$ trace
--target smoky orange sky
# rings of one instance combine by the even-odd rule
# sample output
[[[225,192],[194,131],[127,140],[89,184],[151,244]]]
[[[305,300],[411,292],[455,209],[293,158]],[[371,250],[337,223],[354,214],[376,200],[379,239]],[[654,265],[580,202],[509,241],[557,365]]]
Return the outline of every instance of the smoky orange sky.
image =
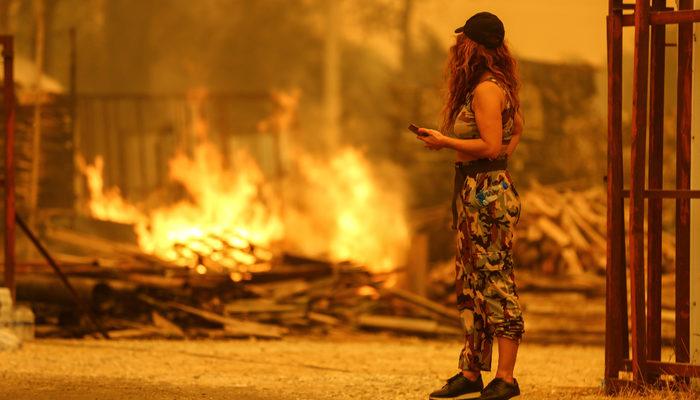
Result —
[[[506,29],[506,36],[516,54],[523,58],[552,62],[586,62],[599,67],[606,66],[606,18],[608,7],[608,0],[473,0],[464,1],[442,0],[431,1],[416,1],[413,24],[414,30],[431,29],[444,41],[446,47],[450,45],[454,37],[453,30],[464,23],[469,16],[480,11],[490,11],[499,16],[504,22]],[[398,54],[397,43],[390,39],[353,32],[352,23],[343,28],[350,37],[356,37],[365,43],[380,47],[390,58]],[[630,49],[634,39],[629,31],[625,36],[625,48]]]
[[[572,60],[585,61],[597,65],[604,65],[606,51],[605,44],[605,20],[608,8],[608,0],[585,0],[581,1],[561,0],[471,0],[467,1],[442,1],[424,2],[420,7],[426,23],[438,30],[447,30],[443,36],[451,40],[451,32],[444,28],[462,25],[467,17],[478,11],[489,11],[499,16],[504,22],[507,40],[511,43],[516,53],[525,58],[559,62]]]

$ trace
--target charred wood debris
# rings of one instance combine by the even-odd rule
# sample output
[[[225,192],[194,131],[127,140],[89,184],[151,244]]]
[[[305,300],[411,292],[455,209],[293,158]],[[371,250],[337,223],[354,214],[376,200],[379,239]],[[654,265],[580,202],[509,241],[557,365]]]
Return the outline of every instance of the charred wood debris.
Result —
[[[368,330],[427,336],[460,335],[458,311],[454,307],[454,262],[447,261],[433,265],[425,276],[426,297],[404,289],[405,267],[388,273],[373,273],[363,266],[350,262],[335,262],[288,254],[273,255],[272,251],[251,246],[235,248],[247,261],[241,268],[222,267],[210,258],[201,257],[199,262],[206,267],[206,273],[170,263],[146,254],[134,244],[123,240],[131,226],[83,218],[64,227],[47,227],[41,234],[81,298],[113,338],[249,338],[278,339],[290,334],[324,334],[331,330]],[[518,271],[517,280],[520,291],[572,291],[600,297],[604,292],[605,250],[605,196],[601,188],[582,191],[560,190],[535,184],[522,195],[523,207],[517,230],[514,250]],[[36,313],[36,337],[96,337],[100,336],[54,273],[43,261],[18,264],[17,287],[18,301],[30,302]],[[665,271],[674,266],[673,237],[664,233],[663,260]]]

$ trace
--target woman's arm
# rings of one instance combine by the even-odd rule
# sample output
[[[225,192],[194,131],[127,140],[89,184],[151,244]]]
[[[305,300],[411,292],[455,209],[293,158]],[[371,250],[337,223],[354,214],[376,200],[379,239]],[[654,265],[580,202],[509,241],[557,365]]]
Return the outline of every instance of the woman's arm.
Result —
[[[417,137],[426,143],[426,147],[436,150],[446,147],[469,155],[478,158],[496,158],[501,151],[502,133],[502,122],[501,115],[503,96],[502,90],[495,84],[489,82],[476,86],[472,104],[478,129],[480,133],[480,138],[470,139],[459,139],[446,136],[435,130],[423,128],[419,130],[429,135]]]

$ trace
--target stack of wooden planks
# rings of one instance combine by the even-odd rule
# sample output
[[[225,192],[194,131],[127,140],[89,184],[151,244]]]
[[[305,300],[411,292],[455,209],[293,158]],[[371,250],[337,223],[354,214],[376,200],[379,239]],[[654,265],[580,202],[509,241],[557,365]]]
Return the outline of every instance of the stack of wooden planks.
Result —
[[[557,189],[553,187],[535,183],[522,194],[522,213],[517,228],[516,238],[514,247],[516,262],[520,268],[537,270],[549,274],[581,274],[585,272],[604,274],[606,263],[606,195],[602,187],[583,190]],[[675,262],[675,241],[671,234],[664,232],[662,249],[664,270],[671,270]]]
[[[259,250],[250,254],[266,253],[265,257],[251,265],[265,264],[266,268],[249,268],[243,280],[223,268],[184,268],[144,254],[134,245],[107,239],[73,229],[46,229],[46,236],[56,249],[61,242],[72,251],[82,246],[95,256],[78,256],[56,251],[61,267],[85,304],[93,310],[112,338],[135,338],[156,337],[179,338],[228,338],[251,337],[275,339],[290,333],[325,333],[329,330],[380,330],[419,335],[456,335],[460,333],[456,311],[426,298],[399,288],[393,284],[401,270],[383,274],[372,273],[363,266],[347,262],[340,263],[285,254],[267,258],[272,252]],[[37,337],[81,337],[97,335],[92,325],[80,315],[72,297],[49,268],[42,262],[20,265],[17,282],[18,300],[31,302],[37,318]],[[112,232],[119,231],[118,227],[110,227]]]

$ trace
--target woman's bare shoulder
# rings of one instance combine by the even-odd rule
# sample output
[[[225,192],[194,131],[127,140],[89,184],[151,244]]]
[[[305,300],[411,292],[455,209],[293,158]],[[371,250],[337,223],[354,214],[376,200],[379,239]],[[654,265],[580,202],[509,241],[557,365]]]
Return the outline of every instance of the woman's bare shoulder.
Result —
[[[474,102],[481,103],[481,104],[488,103],[495,103],[502,104],[505,99],[505,95],[503,91],[500,86],[496,83],[490,80],[484,80],[476,85],[474,89],[473,94]]]

